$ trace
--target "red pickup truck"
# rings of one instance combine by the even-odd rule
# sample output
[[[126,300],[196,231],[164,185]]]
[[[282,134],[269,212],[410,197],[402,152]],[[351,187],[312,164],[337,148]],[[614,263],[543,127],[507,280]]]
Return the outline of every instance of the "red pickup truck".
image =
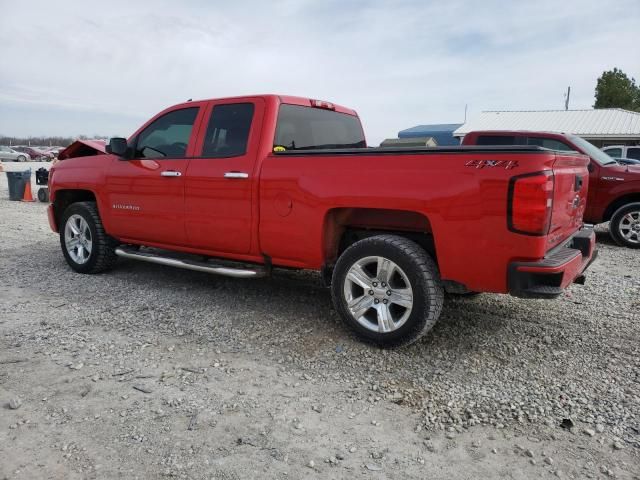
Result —
[[[189,102],[173,106],[152,118],[128,139],[112,137],[105,154],[63,160],[52,168],[49,181],[52,203],[47,211],[51,228],[59,234],[62,251],[70,267],[79,273],[97,273],[113,267],[119,257],[244,278],[267,276],[274,267],[319,270],[331,290],[337,311],[358,334],[386,347],[411,343],[433,326],[440,314],[445,293],[496,292],[526,297],[554,298],[573,282],[579,282],[595,253],[593,229],[583,228],[582,218],[587,196],[588,157],[533,147],[367,148],[360,120],[353,110],[328,102],[288,96],[262,95]]]
[[[523,131],[474,131],[465,135],[462,144],[467,146],[476,145],[535,145],[560,151],[575,151],[589,156],[591,160],[589,167],[589,189],[587,205],[584,217],[586,222],[596,224],[610,221],[609,229],[612,237],[618,244],[632,248],[640,248],[640,166],[630,165],[622,165],[589,142],[575,135],[562,133]]]

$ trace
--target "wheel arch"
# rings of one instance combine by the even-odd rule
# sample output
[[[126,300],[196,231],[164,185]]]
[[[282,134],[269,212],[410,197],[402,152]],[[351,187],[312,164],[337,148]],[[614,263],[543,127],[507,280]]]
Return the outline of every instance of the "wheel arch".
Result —
[[[56,223],[59,226],[63,214],[68,206],[74,203],[84,201],[90,201],[97,202],[97,197],[93,191],[84,189],[63,189],[55,191],[55,198],[53,202],[54,208],[54,215]]]
[[[640,202],[640,192],[635,192],[633,193],[624,195],[613,200],[607,207],[604,212],[602,222],[606,222],[611,220],[611,218],[616,211],[623,206],[629,203],[633,203]]]
[[[431,223],[428,217],[420,212],[405,210],[355,207],[341,207],[329,210],[325,216],[323,231],[323,251],[324,265],[323,269],[325,281],[329,284],[334,264],[342,252],[356,241],[376,235],[392,234],[404,237],[414,241],[423,248],[437,262],[434,237]]]

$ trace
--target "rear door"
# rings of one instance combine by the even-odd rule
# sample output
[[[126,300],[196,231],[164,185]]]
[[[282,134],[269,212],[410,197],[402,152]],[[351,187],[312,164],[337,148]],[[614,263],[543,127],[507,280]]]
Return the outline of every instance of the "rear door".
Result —
[[[250,252],[253,225],[252,206],[253,187],[258,185],[254,180],[258,173],[255,168],[265,104],[262,98],[247,98],[240,100],[223,100],[210,102],[206,111],[202,131],[196,147],[196,155],[191,161],[186,172],[185,215],[188,246],[220,253],[246,254]]]
[[[157,117],[128,142],[134,151],[132,159],[126,160],[115,157],[107,173],[106,183],[109,213],[109,230],[114,236],[149,244],[158,244],[183,245],[186,241],[184,221],[184,181],[190,156],[192,156],[198,122],[201,118],[201,107],[197,102],[187,107],[174,109]]]

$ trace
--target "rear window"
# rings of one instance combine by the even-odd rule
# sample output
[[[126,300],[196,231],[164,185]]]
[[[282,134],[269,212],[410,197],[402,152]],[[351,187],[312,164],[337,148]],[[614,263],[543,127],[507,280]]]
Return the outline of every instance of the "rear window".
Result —
[[[283,147],[287,150],[339,148],[365,148],[366,144],[359,119],[355,116],[324,109],[285,104],[280,106],[274,143],[274,147]]]
[[[504,145],[509,145],[524,144],[524,140],[520,137],[518,143],[516,143],[516,137],[509,135],[480,135],[477,140],[477,145],[489,146]]]
[[[607,148],[602,150],[608,155],[615,158],[620,157],[622,157],[622,149],[620,148]]]
[[[528,137],[528,145],[533,145],[538,146],[549,149],[559,151],[573,151],[574,149],[569,146],[565,143],[561,141],[553,139],[541,137]]]
[[[561,141],[554,139],[542,137],[533,137],[509,135],[482,135],[478,137],[477,144],[486,146],[507,145],[525,145],[538,146],[549,149],[559,151],[571,151],[575,150],[565,143]]]

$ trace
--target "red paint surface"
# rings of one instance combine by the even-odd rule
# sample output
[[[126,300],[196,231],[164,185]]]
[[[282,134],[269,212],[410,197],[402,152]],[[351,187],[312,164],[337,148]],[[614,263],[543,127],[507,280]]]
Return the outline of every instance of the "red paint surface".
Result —
[[[626,198],[630,201],[640,201],[640,166],[628,166],[620,165],[602,166],[596,161],[592,159],[590,163],[589,184],[589,192],[584,217],[584,221],[595,224],[608,221],[615,210]],[[588,156],[588,152],[572,141],[571,137],[562,133],[522,131],[473,131],[464,136],[462,145],[477,145],[478,137],[488,135],[507,135],[517,137],[528,137],[545,138],[559,141],[576,151]]]

